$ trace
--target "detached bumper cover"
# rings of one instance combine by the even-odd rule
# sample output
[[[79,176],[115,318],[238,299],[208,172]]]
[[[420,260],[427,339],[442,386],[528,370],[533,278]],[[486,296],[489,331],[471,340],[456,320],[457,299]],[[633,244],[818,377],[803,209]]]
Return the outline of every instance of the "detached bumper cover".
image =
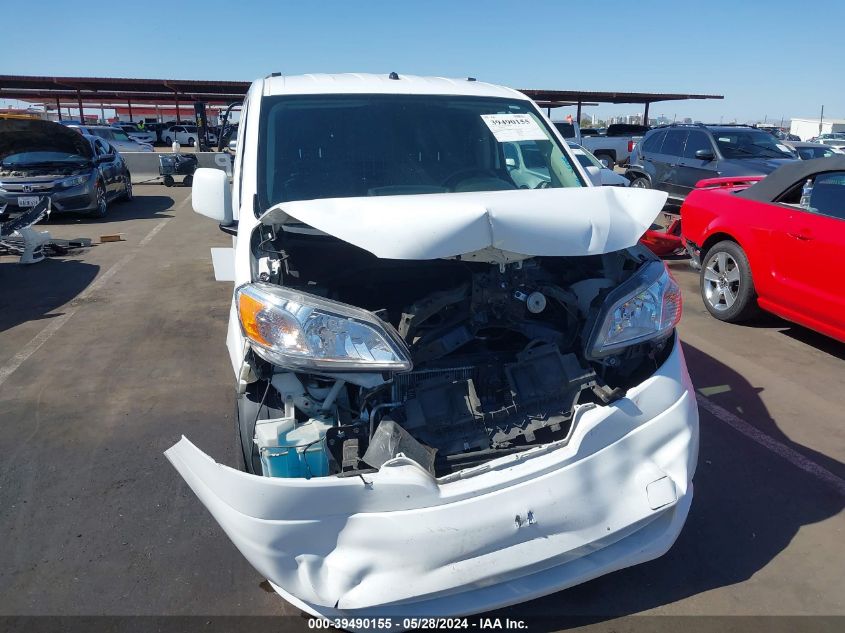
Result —
[[[491,462],[439,482],[414,463],[399,457],[385,464],[379,472],[359,478],[273,479],[246,474],[216,463],[184,438],[165,453],[246,558],[286,599],[307,612],[321,615],[446,616],[476,613],[542,596],[618,569],[659,557],[672,545],[684,523],[692,498],[692,480],[698,452],[698,412],[678,340],[669,358],[655,374],[609,407],[583,406],[576,414],[575,429],[568,443],[549,445]]]

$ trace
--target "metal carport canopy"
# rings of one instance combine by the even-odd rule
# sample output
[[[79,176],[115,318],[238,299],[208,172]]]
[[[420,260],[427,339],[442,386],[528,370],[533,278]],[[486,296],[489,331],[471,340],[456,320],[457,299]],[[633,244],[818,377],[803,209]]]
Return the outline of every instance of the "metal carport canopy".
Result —
[[[530,89],[519,89],[522,93],[534,100],[539,106],[547,108],[558,107],[574,102],[578,105],[577,120],[581,120],[581,105],[587,102],[622,104],[644,104],[644,122],[648,119],[649,104],[657,102],[668,101],[714,99],[723,99],[724,95],[717,95],[682,93],[613,92]]]
[[[64,77],[0,75],[0,98],[62,102],[75,100],[80,106],[84,103],[110,103],[163,104],[182,101],[202,101],[212,104],[223,104],[242,99],[251,82],[239,81],[77,77]],[[579,120],[581,105],[591,103],[636,103],[645,105],[645,119],[648,114],[648,106],[653,102],[698,99],[724,99],[722,95],[675,93],[617,92],[527,89],[520,90],[543,107],[551,108],[566,105],[577,105]]]
[[[29,76],[0,75],[0,97],[4,98],[45,100],[80,98],[87,102],[117,101],[126,102],[128,98],[137,103],[167,103],[177,98],[183,101],[203,101],[225,103],[243,98],[251,82],[240,81],[214,81],[157,79]]]

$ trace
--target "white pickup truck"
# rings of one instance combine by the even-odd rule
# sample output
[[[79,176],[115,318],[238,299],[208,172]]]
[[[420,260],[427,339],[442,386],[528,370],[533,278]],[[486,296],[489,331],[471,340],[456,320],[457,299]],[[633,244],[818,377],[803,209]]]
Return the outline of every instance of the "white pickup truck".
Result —
[[[615,124],[608,127],[606,135],[582,135],[579,125],[573,122],[559,122],[552,122],[564,138],[588,149],[600,160],[605,162],[611,170],[616,164],[625,165],[629,160],[634,147],[649,128],[644,126],[621,124]]]

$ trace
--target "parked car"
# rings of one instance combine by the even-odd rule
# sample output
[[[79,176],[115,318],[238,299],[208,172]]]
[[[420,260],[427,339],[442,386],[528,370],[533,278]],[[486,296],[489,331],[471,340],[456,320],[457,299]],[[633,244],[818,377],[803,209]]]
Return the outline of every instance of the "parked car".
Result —
[[[49,196],[53,213],[76,213],[101,218],[107,215],[109,202],[119,199],[130,200],[133,196],[130,174],[120,154],[102,138],[80,134],[65,126],[42,120],[0,120],[0,208],[5,204],[7,214],[36,206],[43,197]]]
[[[129,138],[141,144],[146,144],[152,146],[156,141],[156,135],[152,131],[142,130],[136,125],[132,123],[125,123],[119,122],[111,124],[113,128],[120,129],[126,133]]]
[[[683,252],[684,248],[681,233],[681,220],[680,216],[674,216],[667,214],[671,218],[665,226],[655,223],[641,237],[640,242],[655,254],[660,257],[665,257]]]
[[[66,126],[82,134],[94,136],[104,139],[113,147],[120,152],[154,152],[153,145],[146,143],[141,143],[132,139],[122,130],[108,126],[86,125],[88,126],[74,125]]]
[[[578,124],[573,122],[553,122],[556,127],[565,140],[574,142],[589,150],[611,170],[616,164],[623,165],[628,164],[632,152],[643,133],[649,129],[647,126],[620,124],[612,124],[605,130],[605,134],[584,136]]]
[[[165,126],[163,123],[155,122],[146,122],[144,126],[145,130],[149,132],[155,136],[153,143],[156,144],[163,144],[164,140],[162,137],[162,132],[169,126]]]
[[[825,133],[811,139],[810,142],[820,143],[839,148],[845,148],[845,133],[833,132],[835,133]]]
[[[162,134],[165,144],[171,144],[174,140],[184,145],[191,146],[195,146],[198,136],[198,128],[194,125],[176,125],[164,130]],[[216,145],[217,138],[214,133],[208,131],[209,142]]]
[[[845,278],[842,274],[842,254],[845,250],[845,155],[796,162],[783,166],[764,178],[722,178],[702,182],[688,197],[682,208],[684,240],[694,262],[701,267],[701,296],[708,311],[719,320],[738,322],[753,317],[758,307],[845,342]]]
[[[693,189],[699,180],[720,176],[762,176],[797,158],[791,149],[764,131],[747,126],[726,126],[677,124],[650,130],[635,149],[625,174],[633,187],[658,189],[668,193],[671,202],[680,203]]]
[[[754,127],[768,133],[777,139],[783,141],[800,141],[801,139],[796,135],[790,133],[785,130],[773,125],[765,125],[759,124]]]
[[[816,158],[821,158],[840,155],[843,154],[843,149],[820,143],[800,142],[791,141],[783,143],[789,146],[802,160],[808,160]]]
[[[519,92],[481,82],[391,74],[270,77],[253,82],[244,105],[233,185],[222,170],[199,168],[194,175],[192,206],[233,234],[231,251],[216,255],[218,278],[234,280],[227,341],[236,389],[237,452],[243,473],[216,463],[184,437],[165,453],[242,553],[279,594],[309,614],[342,617],[470,614],[534,598],[664,554],[679,534],[690,507],[698,441],[696,400],[674,329],[681,312],[681,292],[663,263],[636,242],[666,201],[662,192],[594,186],[534,103]],[[549,176],[532,189],[521,189],[510,173],[505,150],[512,141],[534,145]]]
[[[567,142],[576,159],[588,173],[593,184],[597,186],[621,186],[626,187],[630,184],[627,178],[610,169],[587,149],[573,142]]]

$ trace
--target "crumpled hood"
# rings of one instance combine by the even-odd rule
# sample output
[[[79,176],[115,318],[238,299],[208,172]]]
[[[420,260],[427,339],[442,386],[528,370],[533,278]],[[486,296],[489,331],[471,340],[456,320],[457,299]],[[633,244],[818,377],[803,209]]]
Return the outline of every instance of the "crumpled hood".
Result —
[[[424,260],[460,256],[465,259],[498,263],[521,260],[533,256],[578,256],[602,254],[634,246],[662,210],[668,194],[654,190],[594,187],[324,199],[281,203],[271,208],[260,217],[264,224],[302,223],[387,259]]]
[[[0,160],[17,153],[41,151],[62,152],[79,155],[89,159],[94,156],[90,144],[79,132],[60,124],[42,120],[0,119]]]

